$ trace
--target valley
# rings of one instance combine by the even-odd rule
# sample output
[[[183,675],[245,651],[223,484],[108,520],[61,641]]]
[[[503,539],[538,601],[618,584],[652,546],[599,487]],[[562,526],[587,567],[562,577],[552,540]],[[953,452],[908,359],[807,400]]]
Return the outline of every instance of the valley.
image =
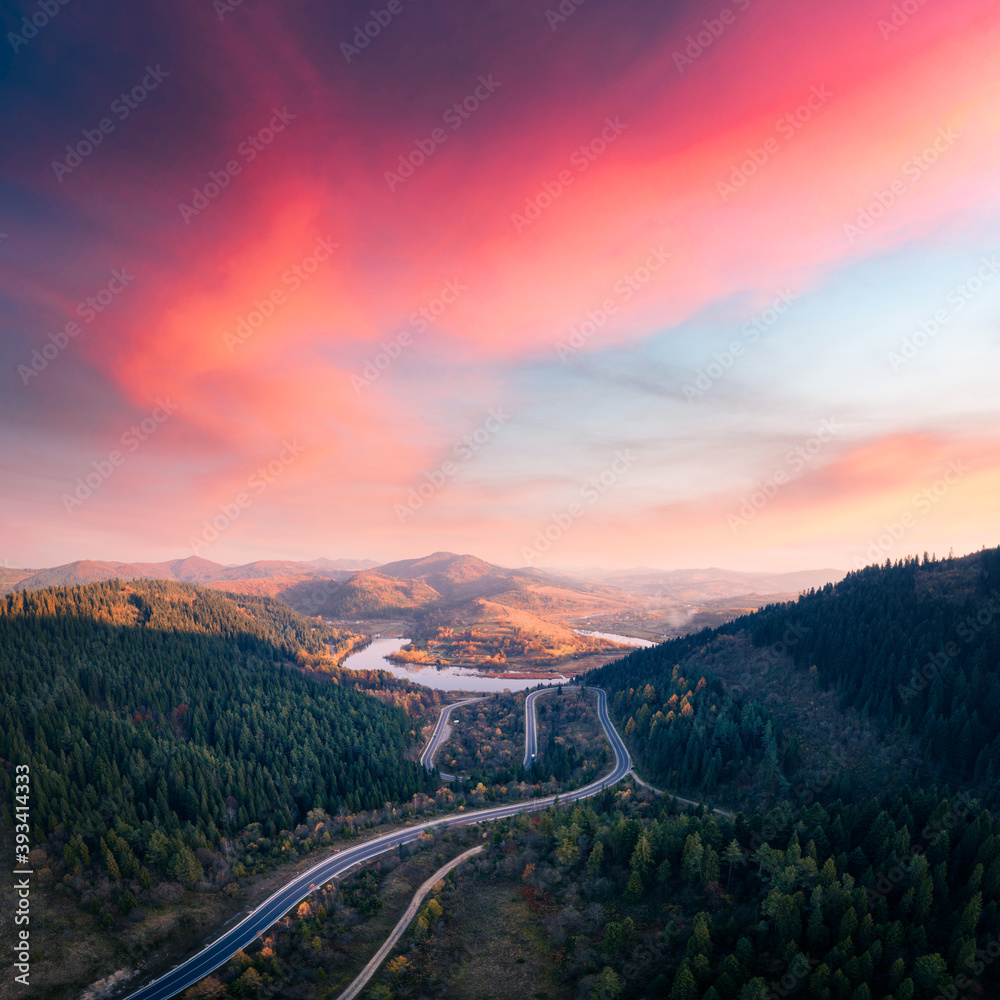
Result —
[[[514,680],[551,681],[602,665],[629,649],[621,643],[580,634],[591,630],[655,642],[720,624],[773,602],[796,597],[793,586],[817,586],[838,576],[832,571],[771,575],[738,573],[722,570],[660,572],[652,570],[558,574],[532,569],[506,569],[469,555],[438,552],[426,557],[378,564],[370,560],[261,561],[228,568],[196,556],[164,563],[79,562],[46,570],[0,570],[0,592],[114,579],[164,579],[203,586],[226,593],[279,599],[303,615],[320,618],[343,637],[330,653],[338,663],[366,637],[406,636],[411,641],[391,657],[399,664],[466,669]]]
[[[379,945],[420,880],[465,849],[484,847],[434,890],[365,989],[373,998],[416,999],[443,984],[501,998],[527,965],[553,995],[763,999],[808,950],[821,958],[804,972],[810,993],[833,1000],[929,1000],[958,982],[994,989],[994,971],[969,964],[1000,932],[1000,820],[996,819],[999,549],[963,557],[868,568],[837,583],[654,646],[585,650],[602,638],[579,634],[641,621],[623,608],[556,620],[499,602],[514,588],[498,572],[442,559],[378,575],[440,596],[411,615],[307,618],[277,599],[170,581],[110,580],[69,588],[16,589],[0,601],[0,663],[5,679],[0,757],[31,761],[35,823],[35,978],[52,1000],[104,981],[89,999],[126,997],[131,983],[169,974],[138,996],[165,1000],[179,989],[192,997],[334,997]],[[443,706],[487,681],[484,700],[457,707],[437,754],[441,782],[420,761]],[[10,692],[28,690],[26,667],[15,652],[31,638],[31,688],[48,700],[46,714],[18,714]],[[535,688],[535,672],[564,670],[569,663],[592,690]],[[498,935],[475,961],[475,912],[493,913]],[[532,705],[535,755],[525,763],[525,700]],[[883,878],[907,851],[915,860],[900,881]],[[519,933],[533,941],[520,964],[512,943]],[[486,967],[507,972],[494,990],[481,974]],[[170,974],[167,964],[197,952],[197,962]],[[419,662],[383,660],[385,646]],[[486,576],[495,597],[473,597]],[[364,569],[353,593],[371,593]]]

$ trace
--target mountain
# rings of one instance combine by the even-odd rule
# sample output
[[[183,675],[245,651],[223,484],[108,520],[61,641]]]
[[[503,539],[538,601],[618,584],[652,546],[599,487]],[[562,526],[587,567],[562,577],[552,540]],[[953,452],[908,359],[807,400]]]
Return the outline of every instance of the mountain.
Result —
[[[30,569],[16,569],[5,567],[0,567],[0,593],[6,592],[6,589],[11,588],[22,580],[34,575],[37,571]]]
[[[921,562],[914,558],[852,572],[839,582],[705,630],[638,651],[589,675],[588,681],[610,688],[612,709],[623,722],[641,772],[672,787],[713,791],[723,786],[767,786],[779,776],[797,774],[807,759],[821,771],[836,764],[841,777],[879,788],[889,780],[934,780],[996,790],[1000,771],[1000,548],[963,557]]]
[[[423,558],[393,562],[378,567],[378,573],[391,577],[420,580],[437,591],[446,602],[458,603],[478,599],[490,599],[499,604],[545,616],[551,620],[578,617],[598,611],[608,612],[628,608],[632,603],[627,595],[616,588],[581,580],[572,580],[542,571],[531,569],[509,569],[497,566],[471,555],[458,555],[447,552],[437,552]]]
[[[346,559],[331,560],[323,557],[301,563],[301,565],[314,567],[318,569],[332,570],[353,572],[378,567],[378,561],[365,559],[360,560]]]
[[[306,563],[291,561],[263,560],[237,566],[227,566],[196,556],[155,563],[130,563],[107,561],[81,560],[51,568],[38,570],[0,570],[0,594],[16,589],[39,589],[52,586],[70,586],[112,579],[160,579],[218,587],[222,584],[236,585],[238,591],[246,581],[275,581],[274,585],[262,587],[272,597],[292,578],[301,577],[345,579],[357,568],[364,568],[355,561],[345,560],[337,561],[347,564],[343,568],[326,559]]]
[[[516,577],[515,572],[490,564],[472,555],[457,555],[447,552],[436,552],[426,557],[393,562],[379,566],[377,571],[384,576],[401,579],[420,580],[448,600],[462,600],[474,597],[483,597],[509,588]]]
[[[760,605],[773,595],[787,597],[840,578],[836,570],[823,570],[784,574],[740,573],[718,569],[661,571],[642,569],[606,574],[562,574],[530,568],[509,569],[471,555],[439,551],[423,557],[378,564],[373,561],[319,558],[310,561],[264,560],[229,567],[197,556],[151,564],[83,560],[43,570],[0,570],[0,593],[119,579],[159,579],[196,584],[227,592],[281,599],[302,614],[335,618],[411,618],[427,610],[460,605],[476,600],[487,600],[555,622],[589,618],[591,627],[658,638],[727,620]]]

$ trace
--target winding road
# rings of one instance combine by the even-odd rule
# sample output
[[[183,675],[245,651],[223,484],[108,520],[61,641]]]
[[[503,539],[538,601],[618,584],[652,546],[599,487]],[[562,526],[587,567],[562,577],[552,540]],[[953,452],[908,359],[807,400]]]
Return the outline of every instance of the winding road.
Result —
[[[698,801],[682,797],[675,794],[664,791],[650,784],[639,777],[634,770],[631,773],[633,780],[639,785],[649,790],[659,796],[666,796],[673,799],[677,802],[686,805],[697,807],[705,804]],[[736,815],[732,812],[721,808],[712,808],[712,812],[716,814],[730,819],[734,819]]]
[[[418,839],[424,830],[442,830],[505,818],[523,813],[545,809],[556,801],[573,802],[590,797],[621,780],[630,773],[632,763],[628,751],[608,715],[606,694],[602,688],[587,688],[596,693],[598,716],[614,752],[616,761],[614,769],[607,775],[578,789],[561,794],[472,811],[462,811],[452,815],[405,827],[332,855],[291,880],[262,903],[239,923],[195,955],[156,980],[130,995],[129,1000],[167,1000],[186,989],[223,964],[299,903],[315,889],[360,863],[366,862],[395,847]]]
[[[448,721],[452,710],[459,707],[485,700],[485,697],[476,697],[459,701],[446,706],[442,710],[428,744],[420,758],[420,762],[429,772],[434,769],[434,758],[442,743],[446,741],[450,732]],[[440,774],[442,780],[450,781],[454,780],[454,775]]]
[[[550,686],[533,691],[527,695],[525,702],[525,749],[524,764],[525,770],[531,766],[537,755],[538,748],[537,743],[537,723],[534,702],[540,696],[558,689]],[[565,685],[562,687],[575,687],[575,685]]]

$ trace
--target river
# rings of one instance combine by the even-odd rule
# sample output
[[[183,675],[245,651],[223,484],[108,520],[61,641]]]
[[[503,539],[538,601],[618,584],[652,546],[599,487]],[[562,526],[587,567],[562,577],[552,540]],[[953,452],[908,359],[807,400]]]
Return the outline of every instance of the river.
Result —
[[[406,638],[389,637],[374,639],[369,645],[347,657],[343,664],[346,668],[356,670],[383,670],[397,677],[435,689],[491,693],[496,692],[524,690],[536,687],[539,683],[538,679],[491,677],[466,668],[395,663],[384,658],[389,654],[398,651],[410,641]],[[645,640],[596,632],[586,634],[638,646],[653,645]],[[569,682],[569,677],[547,681],[546,687]]]
[[[536,679],[501,678],[487,676],[467,668],[395,663],[383,658],[389,654],[398,651],[409,642],[409,638],[390,637],[376,639],[365,648],[348,656],[342,666],[356,670],[383,670],[397,677],[435,689],[491,693],[535,688],[540,682]],[[570,681],[568,677],[548,681],[549,686]]]

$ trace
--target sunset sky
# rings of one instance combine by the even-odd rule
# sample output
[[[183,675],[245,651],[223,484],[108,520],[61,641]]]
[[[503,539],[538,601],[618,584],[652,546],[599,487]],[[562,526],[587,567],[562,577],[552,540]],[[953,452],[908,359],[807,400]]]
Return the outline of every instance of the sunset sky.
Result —
[[[266,558],[406,558],[445,548],[512,565],[790,570],[997,545],[1000,486],[1000,9],[990,0],[687,3],[402,0],[347,3],[174,0],[141,5],[71,0],[49,16],[38,3],[6,4],[0,98],[7,113],[0,155],[0,564],[37,567],[82,559],[160,560],[196,554],[227,564]]]

